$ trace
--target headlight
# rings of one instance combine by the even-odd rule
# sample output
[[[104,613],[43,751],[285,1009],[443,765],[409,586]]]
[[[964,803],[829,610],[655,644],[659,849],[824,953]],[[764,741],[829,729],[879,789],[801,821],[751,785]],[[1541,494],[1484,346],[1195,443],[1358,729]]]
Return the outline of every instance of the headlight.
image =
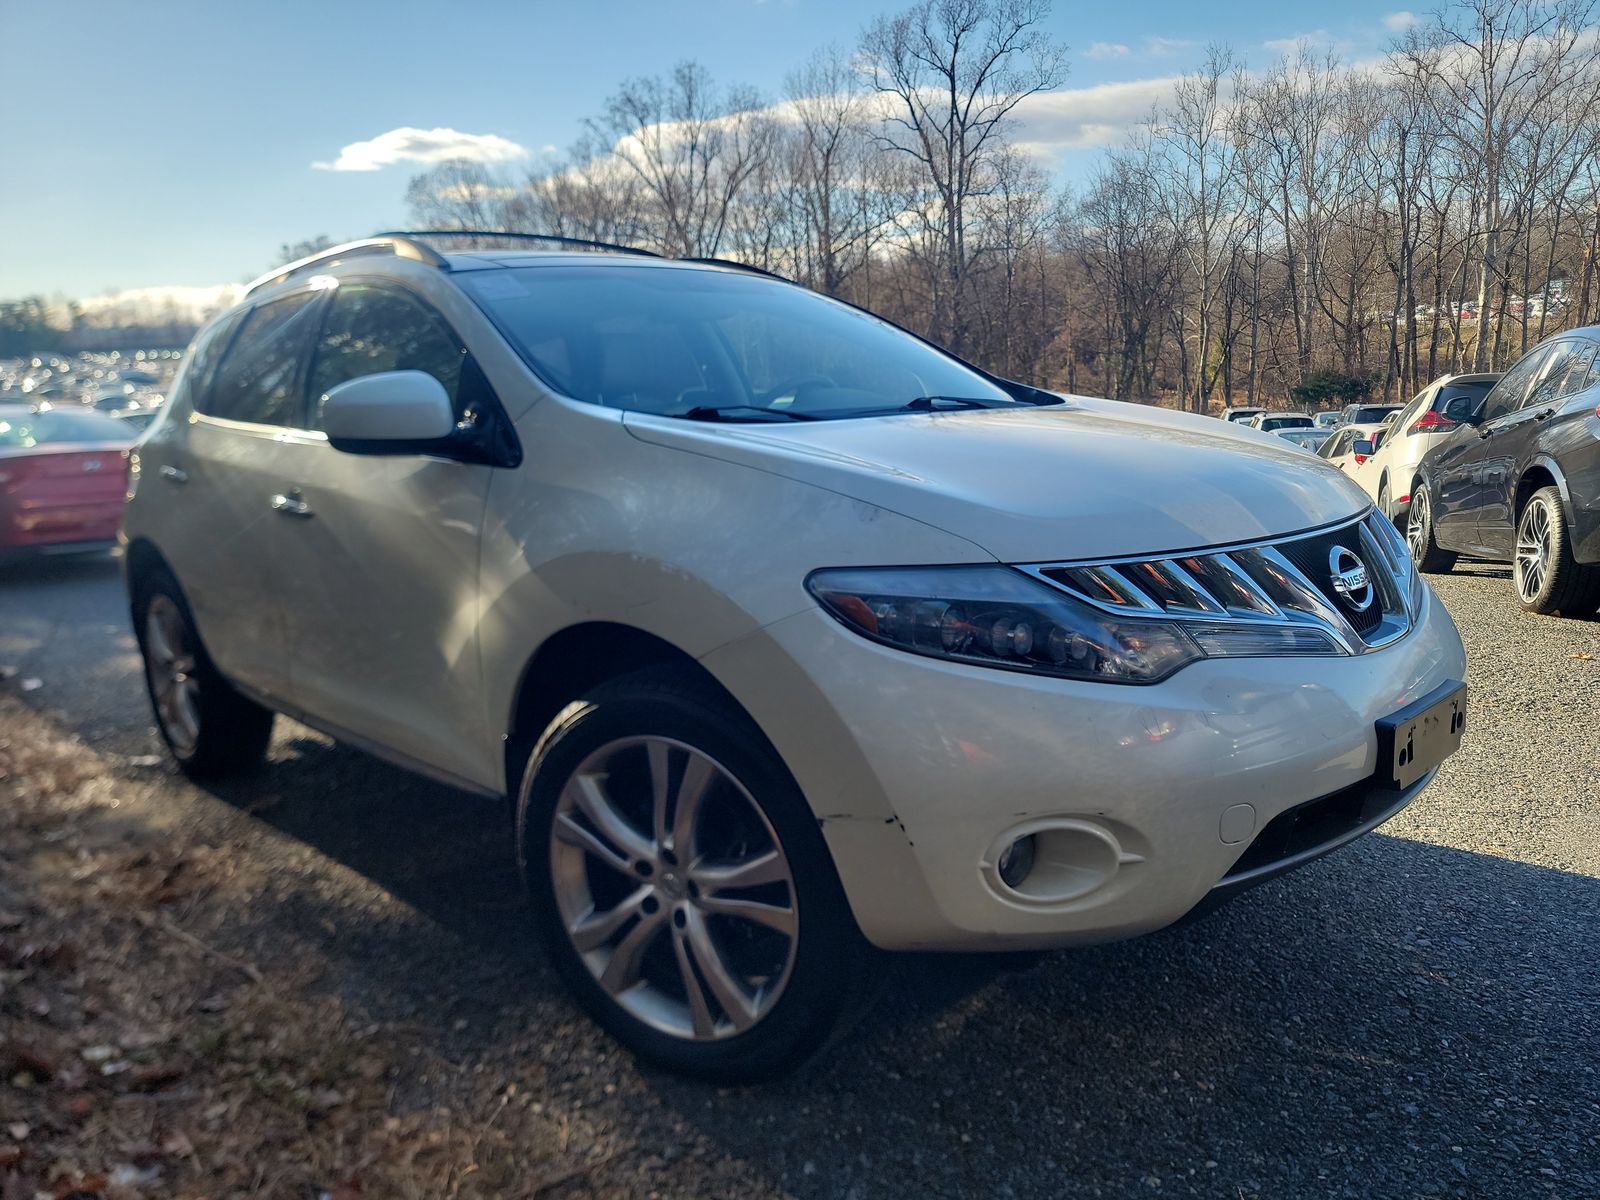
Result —
[[[935,658],[1065,678],[1122,683],[1155,683],[1200,658],[1271,655],[1323,655],[1343,652],[1329,639],[1314,629],[1248,624],[1230,627],[1211,622],[1130,618],[1104,613],[1018,571],[1002,566],[915,568],[848,568],[813,571],[805,586],[831,615],[858,633],[895,648]]]

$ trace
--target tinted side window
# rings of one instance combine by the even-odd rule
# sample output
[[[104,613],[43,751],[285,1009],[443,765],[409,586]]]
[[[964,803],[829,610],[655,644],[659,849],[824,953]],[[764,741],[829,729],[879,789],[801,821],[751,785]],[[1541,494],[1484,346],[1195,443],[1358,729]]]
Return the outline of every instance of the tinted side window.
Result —
[[[1524,408],[1555,401],[1560,395],[1569,371],[1581,357],[1585,348],[1583,343],[1574,340],[1557,343],[1524,402]],[[1584,358],[1580,378],[1588,365]]]
[[[1553,347],[1540,347],[1529,353],[1516,363],[1495,386],[1486,398],[1483,419],[1488,422],[1520,407],[1537,375],[1547,360]]]
[[[264,303],[250,311],[220,366],[203,411],[215,417],[272,425],[297,426],[303,424],[303,394],[297,385],[305,351],[314,332],[315,294],[307,292]]]
[[[1574,344],[1574,351],[1558,377],[1554,371],[1546,379],[1554,380],[1555,386],[1549,398],[1555,400],[1561,400],[1576,394],[1586,388],[1592,363],[1597,349],[1593,343],[1580,342]]]
[[[191,346],[169,396],[169,403],[192,402],[195,407],[204,410],[208,386],[218,358],[228,345],[231,334],[238,324],[243,310],[237,310],[226,315],[200,332]]]
[[[366,375],[399,370],[420,370],[439,380],[451,398],[458,417],[462,415],[462,381],[465,352],[443,319],[421,302],[398,290],[376,285],[355,283],[341,285],[334,295],[312,364],[308,389],[314,403],[336,385]]]

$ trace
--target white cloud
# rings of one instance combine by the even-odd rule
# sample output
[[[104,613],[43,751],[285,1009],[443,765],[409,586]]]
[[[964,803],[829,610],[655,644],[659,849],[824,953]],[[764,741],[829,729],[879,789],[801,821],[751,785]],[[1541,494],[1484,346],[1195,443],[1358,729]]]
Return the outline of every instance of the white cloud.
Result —
[[[1094,60],[1102,60],[1128,57],[1132,52],[1128,46],[1120,43],[1094,42],[1084,53],[1084,57]]]
[[[1274,54],[1285,55],[1295,54],[1302,51],[1330,45],[1333,40],[1330,34],[1324,29],[1318,29],[1313,31],[1297,34],[1291,37],[1268,40],[1262,43],[1263,48]]]
[[[1191,40],[1187,39],[1156,36],[1152,36],[1145,39],[1145,53],[1152,57],[1169,57],[1191,48],[1196,44]]]
[[[212,286],[154,286],[111,292],[78,301],[79,308],[84,314],[97,315],[112,313],[127,316],[139,314],[173,312],[181,319],[197,320],[237,301],[243,289],[239,284],[223,284]]]
[[[1383,19],[1383,24],[1385,28],[1393,32],[1402,32],[1419,23],[1420,18],[1410,11],[1403,10],[1387,14]]]
[[[334,171],[376,171],[384,166],[403,161],[431,163],[452,159],[461,159],[481,163],[492,163],[525,157],[528,153],[523,147],[505,138],[492,134],[473,134],[442,127],[429,130],[401,126],[370,139],[345,145],[334,162],[315,162],[311,165],[317,169]]]
[[[1104,84],[1086,88],[1066,89],[1036,94],[1025,99],[1015,110],[1017,123],[1014,133],[1018,147],[1045,159],[1060,151],[1120,145],[1128,133],[1148,118],[1153,108],[1171,96],[1177,78],[1166,77]]]

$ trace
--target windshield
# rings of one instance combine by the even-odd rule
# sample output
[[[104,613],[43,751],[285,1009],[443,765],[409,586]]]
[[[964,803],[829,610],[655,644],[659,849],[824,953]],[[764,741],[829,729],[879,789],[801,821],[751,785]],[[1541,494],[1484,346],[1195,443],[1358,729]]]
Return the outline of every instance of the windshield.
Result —
[[[464,274],[460,281],[542,379],[564,395],[590,404],[677,417],[738,421],[804,420],[979,407],[1029,407],[971,368],[873,316],[797,286],[757,276],[710,270],[606,265],[515,268]]]
[[[132,431],[117,419],[92,412],[51,410],[12,417],[0,416],[0,448],[28,448],[51,443],[109,442],[130,441]]]

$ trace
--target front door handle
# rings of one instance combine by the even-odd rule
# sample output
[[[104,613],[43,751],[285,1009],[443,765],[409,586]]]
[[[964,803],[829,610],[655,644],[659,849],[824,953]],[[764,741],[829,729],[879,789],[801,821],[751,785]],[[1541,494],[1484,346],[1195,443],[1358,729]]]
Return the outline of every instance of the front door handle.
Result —
[[[308,518],[313,515],[313,509],[303,500],[299,489],[291,489],[286,493],[278,493],[271,497],[271,507],[274,511],[286,516]]]
[[[1547,408],[1535,414],[1533,418],[1536,421],[1543,421],[1548,419],[1556,413],[1556,408]]]
[[[176,486],[188,483],[188,474],[179,468],[171,465],[162,465],[159,470],[159,476],[166,481]]]

